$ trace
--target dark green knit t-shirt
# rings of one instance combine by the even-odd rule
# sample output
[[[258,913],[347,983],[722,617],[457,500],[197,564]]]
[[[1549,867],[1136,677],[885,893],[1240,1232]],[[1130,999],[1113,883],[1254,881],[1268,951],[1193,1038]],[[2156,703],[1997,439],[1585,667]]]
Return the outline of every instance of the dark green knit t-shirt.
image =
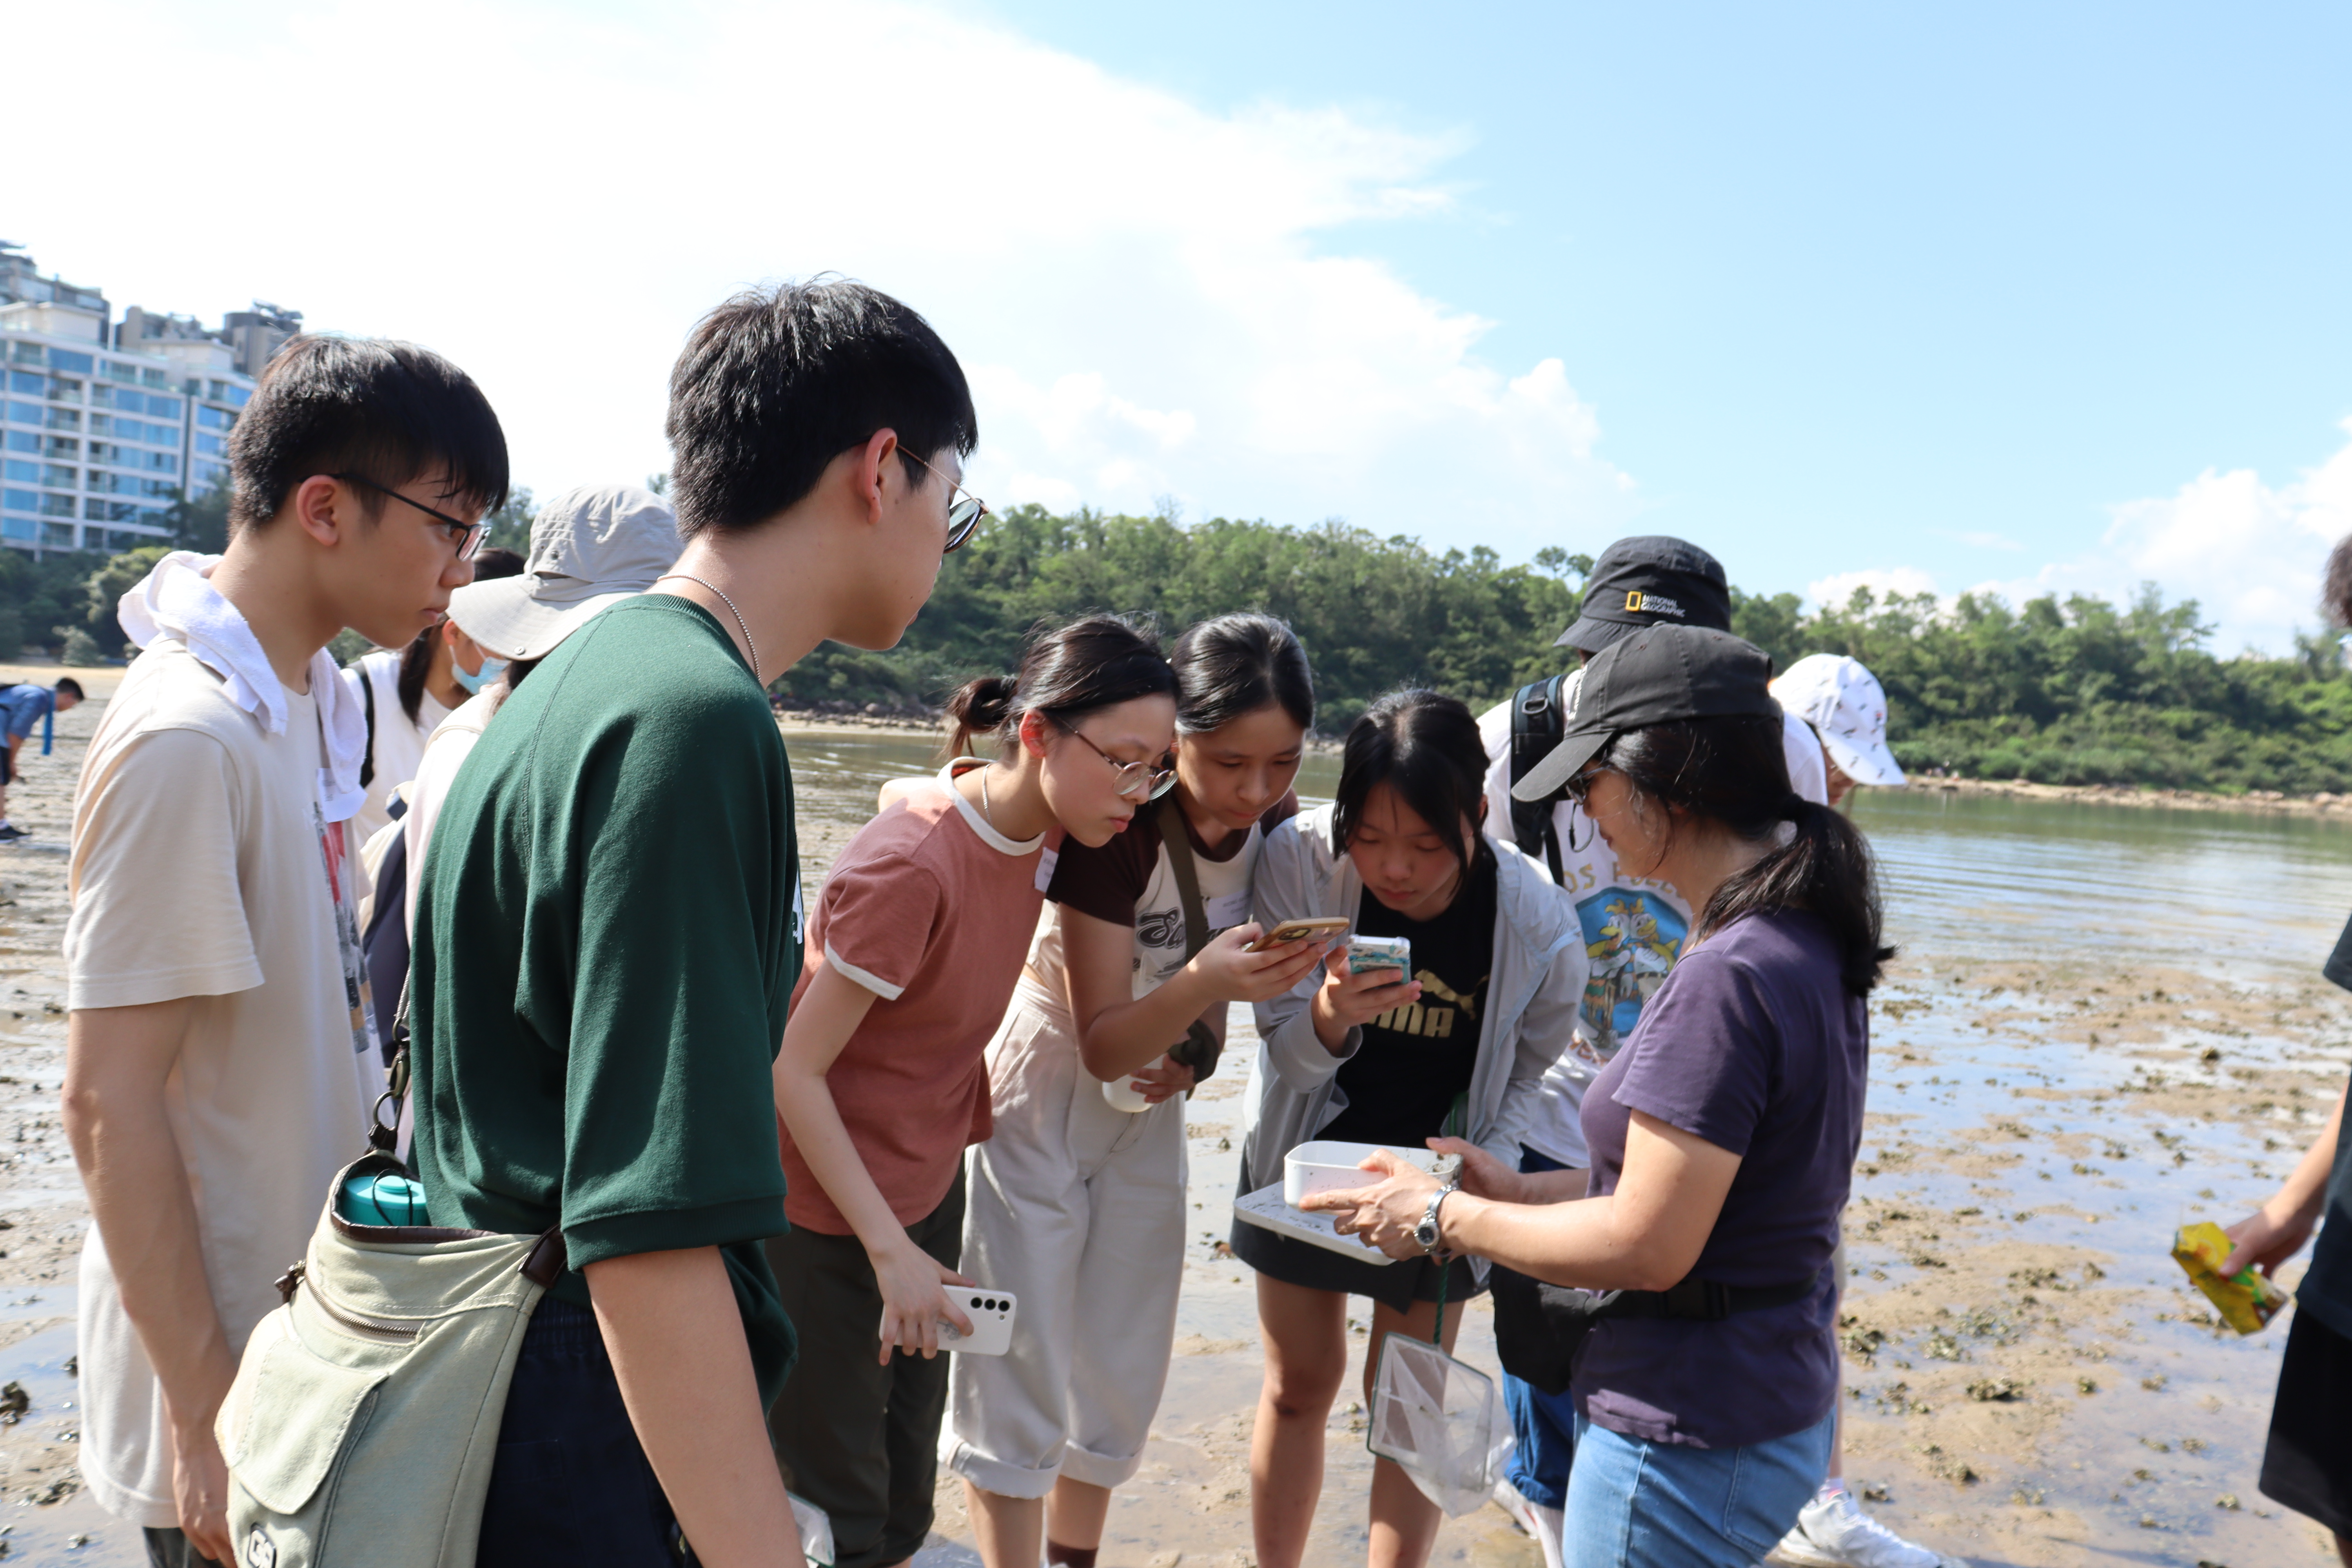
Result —
[[[765,1403],[774,1400],[791,1366],[795,1340],[758,1242],[787,1231],[771,1074],[802,959],[802,912],[791,779],[781,737],[759,684],[716,619],[683,598],[649,595],[616,605],[566,638],[500,709],[454,779],[428,845],[416,911],[413,984],[414,1163],[435,1224],[525,1235],[561,1222],[572,1268],[554,1294],[587,1306],[582,1266],[617,1256],[710,1246],[723,1249]]]

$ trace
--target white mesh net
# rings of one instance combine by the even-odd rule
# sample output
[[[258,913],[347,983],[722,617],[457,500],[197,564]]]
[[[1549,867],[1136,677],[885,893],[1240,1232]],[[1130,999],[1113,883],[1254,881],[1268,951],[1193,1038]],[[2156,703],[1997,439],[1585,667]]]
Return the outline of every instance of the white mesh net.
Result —
[[[1372,1453],[1399,1464],[1424,1494],[1453,1518],[1466,1514],[1486,1502],[1514,1444],[1495,1383],[1484,1373],[1450,1356],[1434,1344],[1391,1333],[1382,1343],[1368,1440]]]

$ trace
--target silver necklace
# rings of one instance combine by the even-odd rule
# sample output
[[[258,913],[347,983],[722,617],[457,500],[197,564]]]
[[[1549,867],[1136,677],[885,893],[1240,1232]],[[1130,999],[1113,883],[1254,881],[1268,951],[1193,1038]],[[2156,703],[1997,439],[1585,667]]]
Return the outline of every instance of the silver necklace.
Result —
[[[656,582],[673,579],[695,582],[720,598],[733,615],[744,637],[754,679],[758,679],[759,662],[756,652],[756,646],[748,628],[748,625],[740,610],[724,592],[698,577],[686,574],[671,573],[656,578]]]

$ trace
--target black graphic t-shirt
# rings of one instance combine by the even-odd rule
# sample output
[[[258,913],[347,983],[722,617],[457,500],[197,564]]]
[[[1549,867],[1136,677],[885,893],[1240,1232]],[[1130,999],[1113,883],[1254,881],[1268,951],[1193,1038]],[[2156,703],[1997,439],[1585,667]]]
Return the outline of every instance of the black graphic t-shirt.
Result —
[[[1496,921],[1496,874],[1491,856],[1481,856],[1461,892],[1448,908],[1428,922],[1413,921],[1385,907],[1368,891],[1362,894],[1354,931],[1363,936],[1402,936],[1411,942],[1413,975],[1423,987],[1419,1001],[1378,1016],[1364,1026],[1361,1046],[1339,1069],[1338,1084],[1349,1102],[1339,1117],[1316,1135],[1321,1139],[1422,1147],[1426,1139],[1439,1134],[1456,1098],[1467,1091],[1475,1070],[1490,975]]]

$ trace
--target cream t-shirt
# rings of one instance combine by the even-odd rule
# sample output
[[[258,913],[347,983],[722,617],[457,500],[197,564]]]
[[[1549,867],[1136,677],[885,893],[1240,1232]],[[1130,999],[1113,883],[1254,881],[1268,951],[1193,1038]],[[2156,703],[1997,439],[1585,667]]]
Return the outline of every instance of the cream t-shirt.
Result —
[[[215,1309],[234,1351],[279,1300],[271,1282],[303,1254],[336,1171],[365,1152],[367,1116],[383,1080],[359,964],[348,824],[326,825],[321,808],[322,737],[314,697],[288,691],[287,729],[277,736],[229,699],[223,679],[175,641],[157,641],[133,662],[91,741],[76,795],[65,952],[72,1009],[197,998],[180,1058],[165,1084],[167,1114],[196,1204],[198,1237]],[[99,1502],[118,1517],[152,1528],[175,1525],[170,1443],[160,1388],[121,1300],[113,1265],[94,1226],[85,1245],[79,1280],[80,1468]]]

